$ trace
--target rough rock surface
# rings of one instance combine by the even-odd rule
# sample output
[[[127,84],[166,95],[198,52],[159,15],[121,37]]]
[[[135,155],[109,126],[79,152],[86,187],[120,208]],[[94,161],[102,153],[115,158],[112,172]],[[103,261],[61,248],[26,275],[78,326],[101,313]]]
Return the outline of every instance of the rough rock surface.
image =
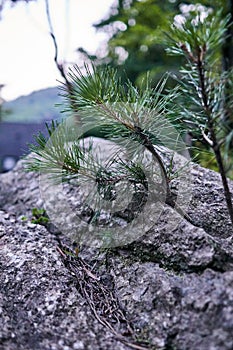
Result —
[[[38,184],[38,176],[32,173],[25,173],[21,161],[12,172],[0,176],[0,262],[1,266],[0,285],[0,350],[28,349],[43,350],[107,349],[114,350],[138,349],[179,350],[233,350],[233,234],[225,205],[223,191],[219,174],[192,164],[193,188],[188,213],[196,226],[184,220],[173,226],[172,221],[176,222],[177,216],[172,208],[166,207],[155,226],[134,242],[128,245],[107,251],[99,251],[85,247],[77,259],[68,255],[64,256],[56,247],[66,239],[62,235],[30,222],[31,208],[43,206]],[[25,221],[21,220],[22,215],[28,217]],[[106,305],[107,313],[102,312]],[[233,183],[229,184],[233,192]]]

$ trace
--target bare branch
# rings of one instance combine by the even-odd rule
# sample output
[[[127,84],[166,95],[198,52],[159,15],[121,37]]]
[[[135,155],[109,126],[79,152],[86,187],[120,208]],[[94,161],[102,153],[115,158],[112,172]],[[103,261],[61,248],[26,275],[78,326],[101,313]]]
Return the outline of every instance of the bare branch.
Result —
[[[69,81],[66,75],[63,64],[59,63],[58,60],[58,46],[56,36],[55,36],[51,18],[49,6],[49,0],[45,0],[46,10],[46,14],[49,27],[50,35],[52,39],[54,47],[55,52],[54,55],[54,60],[57,67],[61,75],[64,80],[69,92],[72,93],[72,85]]]

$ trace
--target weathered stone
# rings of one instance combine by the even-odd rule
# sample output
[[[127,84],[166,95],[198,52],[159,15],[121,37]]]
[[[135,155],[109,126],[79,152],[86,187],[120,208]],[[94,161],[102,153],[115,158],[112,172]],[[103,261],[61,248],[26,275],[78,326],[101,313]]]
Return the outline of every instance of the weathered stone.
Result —
[[[90,288],[87,294],[90,298],[89,302],[80,288],[80,281],[72,270],[73,262],[65,264],[61,254],[57,249],[60,240],[65,241],[65,237],[58,232],[30,222],[31,208],[43,206],[38,184],[38,176],[32,173],[24,173],[21,161],[16,168],[11,172],[0,176],[0,261],[1,265],[0,286],[0,350],[26,349],[45,350],[105,349],[120,350],[133,348],[192,350],[232,350],[233,343],[233,234],[224,199],[224,194],[219,174],[193,164],[191,168],[192,180],[192,196],[187,212],[196,226],[183,219],[169,207],[165,207],[154,227],[130,244],[105,251],[100,251],[83,245],[79,258],[89,264],[90,272],[96,275],[99,279],[89,276]],[[114,312],[109,312],[108,321],[112,330],[105,324],[106,316],[101,313],[101,306],[90,304],[92,287],[99,285],[100,289],[104,287],[109,299],[113,295],[118,301],[118,315],[121,311],[133,329],[134,336],[149,341],[147,345],[139,341],[135,344],[135,337],[128,335],[122,320],[118,324],[113,322]],[[77,192],[70,190],[70,203],[76,205],[78,201]],[[29,220],[22,221],[20,216],[26,216]],[[124,336],[119,340],[119,333]],[[231,181],[230,186],[233,191],[233,185]]]
[[[32,227],[26,223],[22,223],[13,217],[1,211],[0,216],[1,240],[0,238],[1,249],[0,253],[1,263],[0,288],[0,350],[11,350],[43,350],[98,349],[129,349],[114,338],[112,334],[96,320],[85,300],[78,292],[76,288],[76,281],[63,264],[56,248],[58,244],[56,237],[52,236],[45,228],[39,225]]]

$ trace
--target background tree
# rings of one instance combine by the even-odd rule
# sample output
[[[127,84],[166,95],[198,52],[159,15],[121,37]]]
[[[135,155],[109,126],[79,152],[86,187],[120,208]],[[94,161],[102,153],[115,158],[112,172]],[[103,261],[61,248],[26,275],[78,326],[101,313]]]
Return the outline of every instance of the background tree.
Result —
[[[104,30],[110,32],[110,38],[108,42],[107,55],[109,62],[115,66],[124,70],[131,81],[139,85],[149,70],[152,78],[156,82],[162,76],[164,72],[177,68],[177,60],[167,56],[161,43],[161,39],[162,30],[167,30],[175,14],[178,10],[177,4],[166,1],[160,1],[148,0],[142,1],[132,0],[134,1],[119,0],[116,7],[113,7],[108,18],[95,25],[98,30]]]
[[[181,5],[196,4],[200,4],[199,0],[179,1],[145,0],[141,1],[135,0],[117,0],[116,5],[112,7],[108,17],[94,26],[99,30],[103,30],[108,32],[110,36],[107,46],[107,55],[103,58],[115,66],[120,67],[122,71],[124,70],[133,83],[140,84],[146,73],[150,71],[152,80],[155,84],[165,72],[177,72],[180,63],[180,59],[168,57],[165,52],[164,40],[165,36],[165,32],[169,32],[171,23],[173,22],[175,16],[179,14]],[[224,68],[227,69],[233,65],[232,27],[229,27],[222,49],[222,56]],[[201,4],[214,10],[215,11],[222,7],[222,15],[224,18],[228,12],[233,20],[233,0],[202,0]]]

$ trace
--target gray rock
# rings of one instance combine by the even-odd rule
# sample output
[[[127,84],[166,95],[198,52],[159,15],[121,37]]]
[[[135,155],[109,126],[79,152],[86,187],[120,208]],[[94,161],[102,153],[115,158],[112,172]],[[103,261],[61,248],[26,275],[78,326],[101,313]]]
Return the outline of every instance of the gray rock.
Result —
[[[130,244],[105,251],[83,246],[78,258],[56,248],[61,243],[67,242],[72,249],[72,243],[63,234],[40,225],[31,224],[31,207],[43,207],[36,174],[24,172],[21,161],[12,172],[0,176],[0,261],[1,265],[0,286],[0,350],[29,349],[41,350],[100,349],[121,350],[135,348],[172,350],[233,350],[233,234],[224,199],[223,191],[219,174],[194,164],[191,165],[192,183],[192,197],[187,211],[194,224],[182,219],[172,208],[165,206],[154,227],[143,234]],[[77,193],[70,191],[70,203],[77,203]],[[22,216],[26,216],[28,220],[21,220]],[[233,191],[233,182],[229,183]]]
[[[2,211],[0,215],[1,245],[0,308],[0,350],[11,350],[47,350],[52,349],[56,350],[85,349],[108,349],[112,348],[121,350],[129,348],[116,339],[107,328],[102,326],[95,318],[86,301],[76,289],[77,282],[65,267],[57,250],[58,243],[55,237],[48,232],[45,228],[39,225],[32,227],[26,223],[22,223]]]

